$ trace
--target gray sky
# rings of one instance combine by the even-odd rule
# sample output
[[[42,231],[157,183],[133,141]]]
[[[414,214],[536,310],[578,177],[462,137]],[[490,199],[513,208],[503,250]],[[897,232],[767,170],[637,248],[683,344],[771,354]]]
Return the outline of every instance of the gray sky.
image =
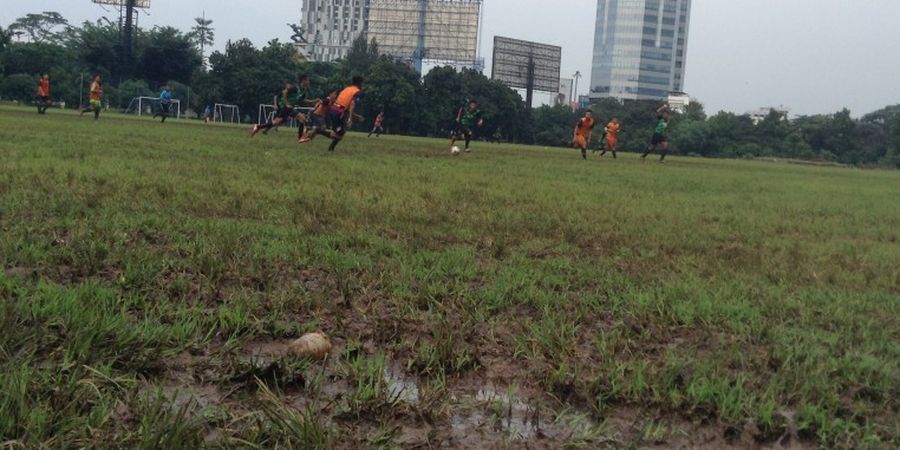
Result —
[[[784,105],[797,114],[829,113],[846,106],[857,116],[886,105],[900,103],[900,27],[895,25],[900,13],[900,0],[693,0],[685,90],[706,104],[707,112],[726,110],[741,113],[758,107]],[[563,77],[569,77],[578,69],[584,76],[578,90],[585,93],[589,85],[596,0],[485,0],[481,53],[489,59],[494,34],[563,46]],[[222,49],[226,40],[247,37],[260,45],[276,37],[286,42],[291,34],[286,22],[297,22],[302,0],[154,0],[150,15],[141,17],[141,26],[163,24],[188,29],[203,10],[215,21],[217,48]],[[92,20],[109,13],[87,0],[1,0],[0,25],[4,26],[25,13],[51,10],[58,11],[74,22]]]

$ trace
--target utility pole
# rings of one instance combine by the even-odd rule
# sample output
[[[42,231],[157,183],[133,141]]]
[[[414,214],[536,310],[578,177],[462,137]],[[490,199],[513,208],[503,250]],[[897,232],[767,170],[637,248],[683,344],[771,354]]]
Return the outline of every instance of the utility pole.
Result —
[[[529,55],[528,59],[527,68],[526,95],[526,109],[529,113],[532,109],[533,98],[535,83],[535,66],[534,59],[533,55]]]
[[[77,108],[82,109],[84,106],[83,102],[84,80],[84,72],[81,72],[80,80],[79,95],[79,107]]]
[[[418,27],[417,46],[414,58],[417,71],[418,71],[422,77],[423,66],[423,60],[425,57],[425,44],[426,22],[427,0],[419,0],[418,23]]]

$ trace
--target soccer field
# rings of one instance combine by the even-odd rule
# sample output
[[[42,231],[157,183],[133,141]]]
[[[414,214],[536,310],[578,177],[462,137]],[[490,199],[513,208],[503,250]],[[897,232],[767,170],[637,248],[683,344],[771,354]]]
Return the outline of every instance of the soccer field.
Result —
[[[250,140],[247,128],[176,121],[165,123],[107,113],[98,121],[57,110],[40,117],[30,109],[3,107],[0,116],[0,447],[246,448],[732,448],[762,447],[897,448],[900,436],[900,172],[672,157],[663,164],[631,155],[583,161],[575,150],[476,143],[473,154],[451,157],[445,140],[351,134],[332,155],[324,138],[301,147],[289,128]],[[304,333],[319,330],[335,344],[325,363],[289,356],[287,344]]]

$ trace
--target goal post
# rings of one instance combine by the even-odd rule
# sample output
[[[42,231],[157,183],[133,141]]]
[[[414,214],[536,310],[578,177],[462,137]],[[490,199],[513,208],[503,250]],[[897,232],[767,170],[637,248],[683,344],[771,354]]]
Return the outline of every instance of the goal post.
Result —
[[[257,124],[264,124],[271,120],[274,116],[275,110],[274,106],[270,104],[260,104],[258,111],[258,117]]]
[[[225,123],[235,123],[240,124],[241,120],[239,107],[237,105],[216,103],[214,106],[214,122]]]
[[[264,124],[274,119],[275,111],[275,107],[270,104],[259,104],[257,124]],[[294,109],[294,113],[303,113],[309,115],[315,109],[311,107],[299,107]],[[287,126],[291,128],[297,128],[299,125],[295,117],[291,117],[288,121],[281,125],[283,126]]]
[[[126,114],[134,114],[138,116],[148,115],[152,115],[160,109],[160,97],[136,97],[131,100],[128,107],[125,111]],[[175,108],[175,118],[182,118],[181,104],[180,100],[172,99],[171,103]]]

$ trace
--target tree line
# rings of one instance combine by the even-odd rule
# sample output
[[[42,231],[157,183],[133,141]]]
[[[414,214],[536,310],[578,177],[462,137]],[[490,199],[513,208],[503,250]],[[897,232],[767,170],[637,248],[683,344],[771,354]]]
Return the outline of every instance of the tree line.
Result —
[[[205,62],[203,50],[213,45],[214,31],[211,20],[198,18],[195,29],[184,31],[167,26],[136,30],[133,64],[124,64],[118,23],[105,19],[73,26],[57,13],[47,12],[24,16],[0,30],[0,97],[25,102],[32,100],[37,76],[48,72],[53,82],[53,99],[74,108],[84,101],[81,91],[92,73],[100,73],[106,79],[106,99],[112,108],[125,109],[133,97],[157,95],[159,87],[169,82],[184,109],[199,112],[212,103],[238,104],[242,112],[254,119],[259,103],[267,103],[286,81],[296,80],[299,74],[307,74],[321,95],[328,87],[339,88],[357,74],[366,77],[365,95],[361,103],[361,113],[369,119],[384,110],[389,133],[445,137],[453,126],[456,110],[470,99],[477,99],[487,119],[479,138],[548,146],[567,146],[580,112],[565,106],[541,106],[528,112],[519,93],[472,70],[437,67],[422,76],[412,67],[379,53],[377,43],[357,38],[345,60],[332,63],[302,61],[292,44],[273,40],[259,48],[247,39],[227,42],[223,51],[213,51]],[[890,106],[855,119],[846,109],[835,113],[789,118],[775,110],[756,124],[750,116],[721,112],[708,117],[701,104],[695,103],[673,117],[671,127],[672,152],[676,154],[734,158],[776,157],[826,161],[863,166],[869,165],[900,166],[900,106]],[[615,116],[622,122],[619,150],[642,151],[649,141],[655,121],[656,102],[603,100],[590,105],[601,124]]]

